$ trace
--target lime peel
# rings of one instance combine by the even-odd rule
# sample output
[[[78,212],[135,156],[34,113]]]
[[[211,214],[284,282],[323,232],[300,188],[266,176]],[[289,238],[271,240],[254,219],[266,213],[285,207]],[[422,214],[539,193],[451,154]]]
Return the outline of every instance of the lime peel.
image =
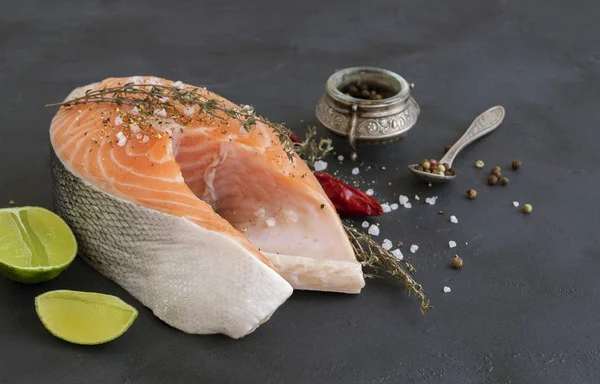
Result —
[[[57,290],[48,292],[36,297],[35,302],[36,311],[45,328],[56,337],[72,343],[84,345],[93,345],[107,343],[121,336],[134,322],[138,314],[136,309],[119,298],[115,296],[98,293],[67,290]]]

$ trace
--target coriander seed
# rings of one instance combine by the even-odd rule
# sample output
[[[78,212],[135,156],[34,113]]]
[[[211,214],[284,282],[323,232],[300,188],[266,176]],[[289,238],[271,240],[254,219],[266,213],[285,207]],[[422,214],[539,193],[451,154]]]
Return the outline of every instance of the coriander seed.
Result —
[[[512,163],[512,168],[513,170],[517,170],[521,167],[522,163],[520,160],[513,160]]]
[[[532,206],[529,204],[525,204],[522,209],[523,212],[527,214],[531,212],[532,212]]]
[[[463,260],[457,255],[455,255],[452,260],[452,267],[456,269],[458,269],[462,268],[463,264]]]
[[[477,193],[476,190],[472,189],[469,189],[467,192],[467,197],[470,199],[475,199],[477,197]]]
[[[498,181],[498,177],[492,174],[488,177],[487,181],[489,185],[495,185]]]
[[[507,177],[503,177],[501,180],[501,184],[504,185],[510,184],[509,183],[509,179]]]
[[[483,168],[484,166],[484,162],[480,160],[477,160],[475,163],[475,167],[478,168]]]

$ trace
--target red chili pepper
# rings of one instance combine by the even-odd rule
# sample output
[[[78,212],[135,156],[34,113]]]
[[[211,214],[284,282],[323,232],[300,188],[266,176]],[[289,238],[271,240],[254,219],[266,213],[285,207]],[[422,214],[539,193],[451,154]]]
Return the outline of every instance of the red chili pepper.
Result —
[[[290,140],[295,143],[303,143],[303,140],[298,137],[295,133],[291,132],[289,136]]]
[[[378,216],[382,214],[383,210],[380,204],[377,200],[363,192],[335,178],[326,172],[315,172],[314,174],[327,195],[335,206],[336,210],[339,214],[343,214],[351,216]]]

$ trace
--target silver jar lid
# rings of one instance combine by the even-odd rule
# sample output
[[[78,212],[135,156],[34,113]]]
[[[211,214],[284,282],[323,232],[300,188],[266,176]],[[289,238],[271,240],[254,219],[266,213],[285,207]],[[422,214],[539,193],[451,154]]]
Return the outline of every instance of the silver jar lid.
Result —
[[[405,136],[416,122],[420,111],[418,104],[411,96],[411,85],[401,76],[393,72],[383,69],[371,67],[354,67],[337,71],[327,80],[325,93],[317,104],[316,113],[318,119],[324,126],[336,134],[347,137],[353,151],[353,158],[356,158],[356,140],[380,143],[388,142]],[[373,88],[381,90],[385,97],[377,100],[365,99],[351,96],[344,91],[352,85],[360,86],[364,84]]]

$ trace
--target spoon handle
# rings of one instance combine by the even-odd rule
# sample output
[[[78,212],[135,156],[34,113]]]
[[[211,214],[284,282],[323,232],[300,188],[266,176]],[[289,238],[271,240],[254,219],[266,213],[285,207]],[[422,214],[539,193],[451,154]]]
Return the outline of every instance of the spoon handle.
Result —
[[[449,164],[451,167],[455,158],[461,150],[473,142],[496,129],[501,123],[505,116],[505,109],[501,106],[494,106],[476,117],[465,133],[457,141],[444,156],[439,162]]]

